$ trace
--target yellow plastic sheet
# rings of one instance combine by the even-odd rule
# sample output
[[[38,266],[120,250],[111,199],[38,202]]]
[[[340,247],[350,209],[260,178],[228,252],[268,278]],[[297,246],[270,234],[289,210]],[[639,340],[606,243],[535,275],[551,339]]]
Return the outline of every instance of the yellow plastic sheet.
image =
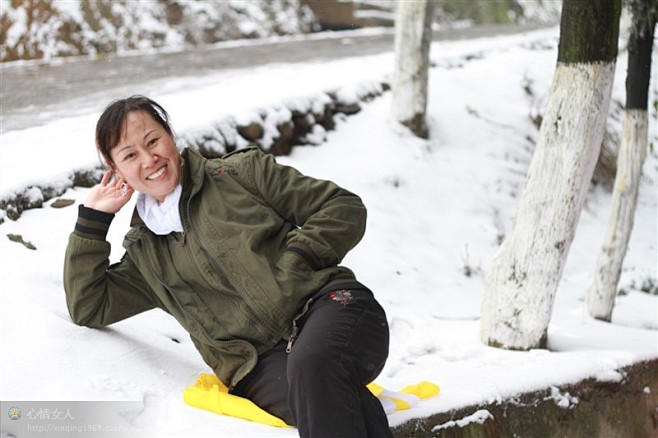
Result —
[[[415,406],[423,399],[439,394],[440,390],[439,386],[427,381],[423,381],[414,385],[409,385],[399,391],[394,391],[386,389],[375,383],[370,383],[367,387],[374,395],[378,397],[383,406],[386,413],[389,414],[398,410],[403,410],[411,408]]]
[[[266,412],[249,400],[229,393],[227,387],[214,375],[201,373],[195,384],[187,388],[184,393],[184,401],[189,405],[216,413],[235,417],[257,422],[277,427],[290,427],[281,419]],[[368,385],[368,389],[381,401],[385,411],[388,415],[396,410],[408,409],[414,406],[421,400],[436,395],[440,392],[440,387],[430,382],[424,381],[417,384],[408,386],[399,391],[392,391],[384,388],[374,382]]]
[[[215,375],[205,374],[200,375],[195,385],[188,387],[184,393],[184,401],[189,405],[214,412],[220,414],[232,416],[265,424],[278,427],[290,427],[282,420],[266,412],[249,400],[238,396],[233,395],[228,393],[228,388]]]

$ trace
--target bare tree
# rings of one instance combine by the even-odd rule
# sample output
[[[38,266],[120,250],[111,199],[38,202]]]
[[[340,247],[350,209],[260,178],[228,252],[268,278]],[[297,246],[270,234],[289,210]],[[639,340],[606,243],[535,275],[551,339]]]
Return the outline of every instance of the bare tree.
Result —
[[[611,96],[617,53],[621,0],[563,0],[557,63],[542,125],[512,229],[492,261],[487,276],[481,314],[481,339],[489,345],[520,350],[546,347],[547,331],[555,295],[601,146]]]
[[[395,67],[392,87],[393,95],[393,113],[396,119],[408,127],[418,136],[427,138],[428,134],[426,118],[429,58],[431,35],[432,0],[398,0],[397,5],[395,28]]]
[[[622,114],[623,135],[617,161],[617,171],[612,196],[612,208],[602,248],[597,261],[592,284],[589,289],[587,302],[589,312],[592,317],[610,322],[622,267],[632,230],[636,207],[640,177],[647,150],[648,138],[648,92],[650,80],[653,41],[658,13],[658,3],[654,0],[631,0],[627,3],[631,11],[632,21],[631,32],[628,43],[628,66],[626,82],[626,106]]]

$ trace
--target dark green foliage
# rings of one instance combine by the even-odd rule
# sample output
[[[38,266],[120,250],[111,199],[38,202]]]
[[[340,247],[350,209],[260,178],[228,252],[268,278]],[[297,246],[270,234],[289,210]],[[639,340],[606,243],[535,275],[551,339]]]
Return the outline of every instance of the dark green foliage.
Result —
[[[619,19],[621,11],[621,0],[563,0],[560,30],[560,39],[558,55],[558,62],[567,63],[579,63],[612,62],[617,58],[617,44],[619,33]]]

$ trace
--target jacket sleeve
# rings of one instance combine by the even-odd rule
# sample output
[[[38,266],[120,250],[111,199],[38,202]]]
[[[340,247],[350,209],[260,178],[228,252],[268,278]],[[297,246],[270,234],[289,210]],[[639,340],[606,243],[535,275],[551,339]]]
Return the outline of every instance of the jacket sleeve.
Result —
[[[127,253],[120,262],[109,266],[110,245],[105,238],[114,215],[87,208],[81,205],[78,218],[74,232],[70,236],[65,256],[64,271],[64,286],[69,314],[75,324],[91,327],[103,327],[155,307],[153,293],[140,274]]]
[[[288,234],[287,250],[301,255],[315,270],[339,264],[344,257],[361,239],[365,233],[366,217],[366,208],[359,197],[330,181],[316,179],[302,174],[294,168],[278,164],[273,155],[254,150],[243,155],[248,164],[253,184],[264,200],[281,216],[298,227]]]

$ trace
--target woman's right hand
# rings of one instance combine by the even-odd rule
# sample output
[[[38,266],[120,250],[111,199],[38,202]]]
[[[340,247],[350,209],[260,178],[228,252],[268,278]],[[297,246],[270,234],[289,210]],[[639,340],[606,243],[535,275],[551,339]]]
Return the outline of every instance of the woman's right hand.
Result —
[[[119,177],[111,181],[113,172],[108,170],[104,175],[100,183],[93,187],[86,200],[83,206],[104,212],[113,214],[118,212],[130,199],[135,190]]]

